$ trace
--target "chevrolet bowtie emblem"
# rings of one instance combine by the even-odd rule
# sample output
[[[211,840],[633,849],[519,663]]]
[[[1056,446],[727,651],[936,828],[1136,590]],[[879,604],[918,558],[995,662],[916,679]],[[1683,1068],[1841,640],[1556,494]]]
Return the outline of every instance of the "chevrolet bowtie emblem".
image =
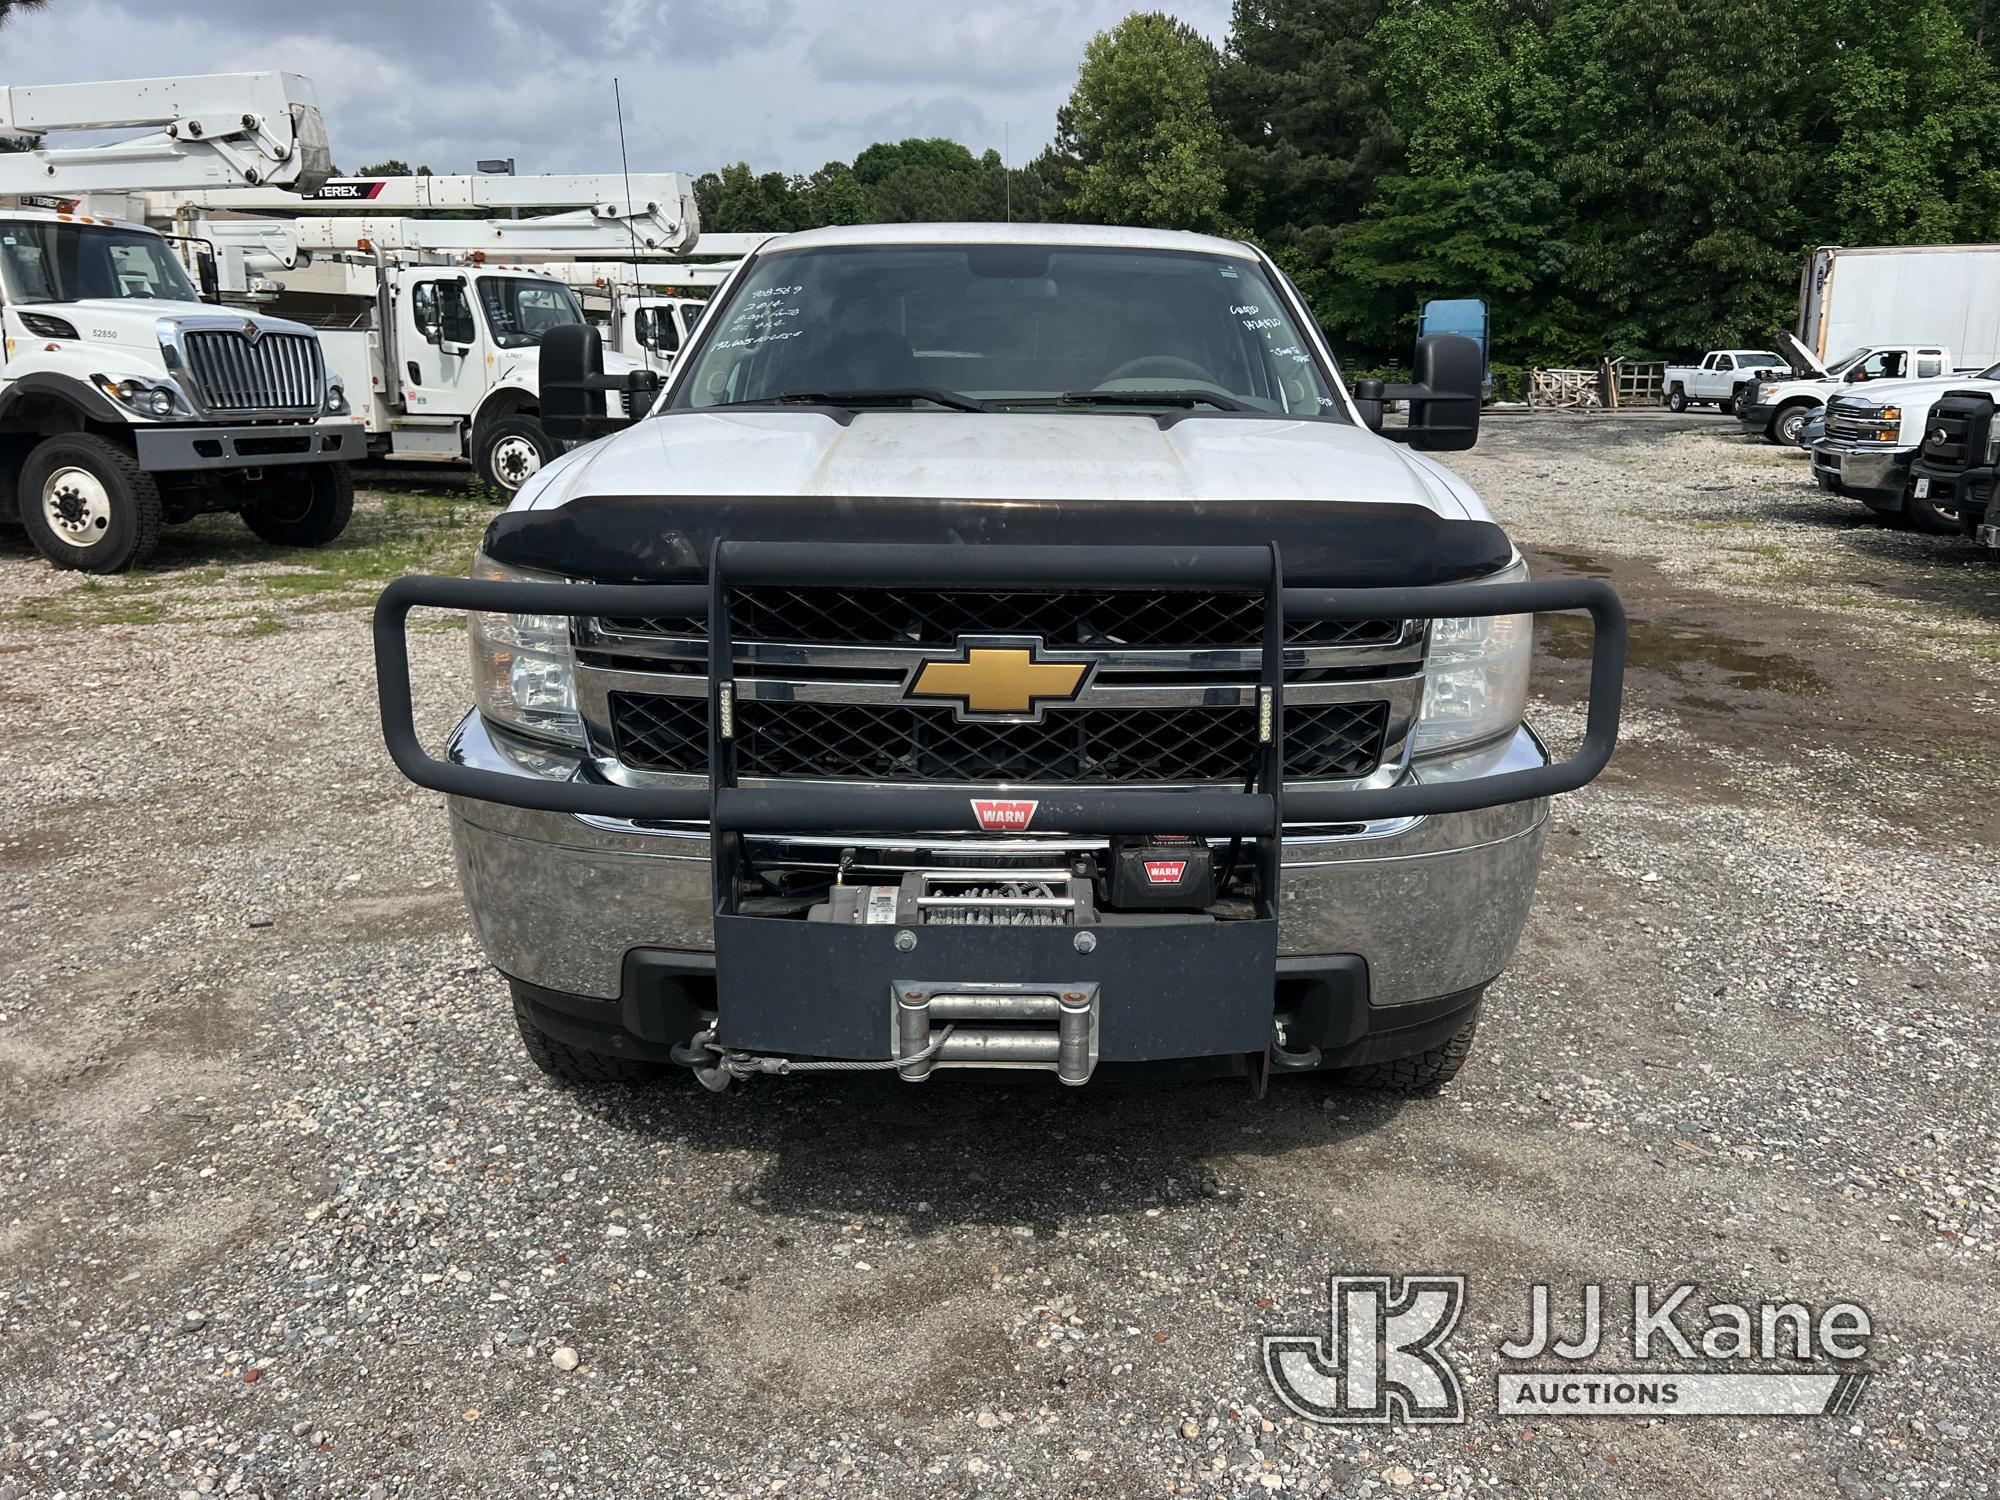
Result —
[[[978,640],[962,639],[956,659],[926,661],[915,672],[905,692],[907,698],[956,700],[958,718],[1040,719],[1046,703],[1074,701],[1089,678],[1092,662],[1041,660],[1042,641],[1034,638],[990,638]]]

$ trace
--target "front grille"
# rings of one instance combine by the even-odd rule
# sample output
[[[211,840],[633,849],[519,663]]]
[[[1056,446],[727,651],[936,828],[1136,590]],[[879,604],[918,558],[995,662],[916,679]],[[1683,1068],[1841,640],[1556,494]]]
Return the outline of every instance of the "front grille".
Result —
[[[1865,442],[1893,441],[1897,435],[1894,427],[1886,427],[1874,419],[1875,407],[1853,408],[1836,401],[1829,405],[1826,424],[1828,438],[1842,441]]]
[[[1985,396],[1948,394],[1935,405],[1926,424],[1922,453],[1924,459],[1941,468],[1959,470],[1977,466],[1983,457],[1994,404]]]
[[[182,333],[182,346],[198,399],[209,412],[319,411],[324,398],[325,382],[323,355],[316,337],[266,332],[254,342],[233,330],[193,330]]]
[[[1137,591],[1050,592],[886,591],[860,589],[752,587],[731,594],[731,634],[738,642],[805,642],[830,645],[951,647],[961,635],[1034,635],[1051,648],[1209,649],[1258,647],[1261,643],[1264,605],[1259,596]],[[1343,646],[1393,643],[1401,637],[1399,620],[1299,621],[1287,623],[1285,643],[1296,646]],[[704,637],[704,622],[683,616],[601,618],[597,627],[611,635]]]
[[[738,777],[848,780],[890,783],[1025,781],[1085,784],[1216,783],[1245,780],[1254,768],[1258,750],[1254,709],[1198,707],[1051,711],[1039,725],[962,723],[947,709],[746,699],[736,704]],[[1286,705],[1286,776],[1294,779],[1350,779],[1371,773],[1383,756],[1389,704],[1375,701]],[[633,769],[700,775],[707,771],[707,699],[613,692],[608,699],[617,757]]]

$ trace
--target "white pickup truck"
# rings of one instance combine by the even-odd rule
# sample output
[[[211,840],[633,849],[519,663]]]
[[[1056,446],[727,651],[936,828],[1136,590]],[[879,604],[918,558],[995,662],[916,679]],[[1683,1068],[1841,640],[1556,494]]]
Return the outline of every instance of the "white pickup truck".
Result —
[[[1715,404],[1727,416],[1737,409],[1739,393],[1759,380],[1791,370],[1788,360],[1769,350],[1718,350],[1708,352],[1698,366],[1668,366],[1664,378],[1667,407],[1677,413],[1697,404]]]
[[[2000,364],[1975,376],[1872,384],[1835,396],[1828,406],[1827,433],[1811,447],[1814,478],[1823,490],[1860,501],[1879,515],[1903,515],[1914,528],[1937,536],[1959,533],[1966,494],[1931,474],[1913,472],[1921,451],[1941,445],[1932,441],[1932,411],[1947,395],[1974,393],[1990,396],[2000,393]]]
[[[1807,421],[1834,396],[1860,384],[1877,381],[1929,380],[1954,374],[1951,349],[1938,344],[1864,345],[1829,365],[1823,365],[1802,345],[1787,337],[1797,378],[1759,380],[1748,402],[1738,401],[1735,414],[1743,428],[1784,446],[1795,446]]]

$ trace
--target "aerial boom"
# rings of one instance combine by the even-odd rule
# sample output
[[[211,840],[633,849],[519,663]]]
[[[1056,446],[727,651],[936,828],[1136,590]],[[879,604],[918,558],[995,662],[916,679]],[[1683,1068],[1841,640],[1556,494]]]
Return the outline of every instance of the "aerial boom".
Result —
[[[28,150],[0,155],[0,196],[269,189],[280,203],[292,203],[326,183],[331,171],[326,129],[309,79],[278,71],[35,86],[0,86],[0,135],[26,136]],[[154,126],[153,133],[106,144],[71,146],[49,144],[50,136]]]

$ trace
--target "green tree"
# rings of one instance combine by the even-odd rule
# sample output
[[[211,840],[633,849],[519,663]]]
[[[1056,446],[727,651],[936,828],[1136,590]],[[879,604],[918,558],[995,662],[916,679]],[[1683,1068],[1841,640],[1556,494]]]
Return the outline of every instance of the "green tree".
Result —
[[[1225,158],[1231,213],[1270,249],[1290,249],[1307,263],[1323,263],[1333,229],[1353,221],[1370,198],[1376,178],[1401,167],[1403,144],[1384,99],[1373,32],[1388,0],[1236,0],[1224,64],[1213,81],[1217,114],[1229,135]]]
[[[1076,86],[1059,117],[1058,142],[1069,211],[1082,220],[1201,230],[1220,229],[1225,222],[1224,137],[1209,94],[1221,61],[1212,45],[1189,25],[1156,13],[1134,13],[1089,42]]]
[[[0,0],[0,27],[4,27],[8,22],[19,14],[44,9],[48,0]]]

